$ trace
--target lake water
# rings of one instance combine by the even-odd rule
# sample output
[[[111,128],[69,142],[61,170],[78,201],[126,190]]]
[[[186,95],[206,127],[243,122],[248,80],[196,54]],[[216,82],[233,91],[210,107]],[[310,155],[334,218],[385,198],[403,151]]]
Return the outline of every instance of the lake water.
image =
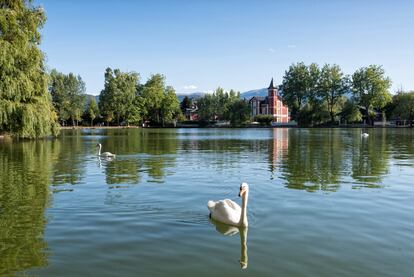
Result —
[[[414,276],[414,129],[368,129],[369,138],[361,138],[359,129],[120,129],[116,130],[65,130],[56,140],[24,141],[18,142],[0,141],[0,275],[57,276],[365,276]],[[250,184],[248,211],[249,227],[238,229],[210,222],[206,201],[229,198],[239,203],[238,190],[242,180]],[[115,160],[98,159],[95,145],[102,142],[103,150],[118,154]],[[241,263],[248,267],[241,269]]]

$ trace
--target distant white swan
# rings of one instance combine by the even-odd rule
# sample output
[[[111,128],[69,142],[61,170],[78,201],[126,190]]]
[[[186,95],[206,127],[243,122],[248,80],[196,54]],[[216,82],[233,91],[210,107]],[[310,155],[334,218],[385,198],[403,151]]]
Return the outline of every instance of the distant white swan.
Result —
[[[108,152],[105,152],[101,153],[102,146],[99,142],[96,146],[99,148],[98,151],[97,155],[99,156],[106,157],[115,157],[116,155],[112,153]]]
[[[369,135],[368,133],[361,133],[361,137],[367,138]]]
[[[229,199],[221,200],[216,202],[214,201],[208,201],[207,205],[210,212],[210,217],[220,222],[234,226],[248,226],[247,215],[247,206],[249,190],[248,184],[243,182],[240,186],[239,197],[242,197],[242,207],[233,201]]]

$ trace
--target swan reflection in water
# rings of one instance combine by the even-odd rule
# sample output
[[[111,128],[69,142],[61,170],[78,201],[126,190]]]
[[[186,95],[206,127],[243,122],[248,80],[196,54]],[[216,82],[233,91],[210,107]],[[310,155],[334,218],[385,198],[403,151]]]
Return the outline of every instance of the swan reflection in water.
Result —
[[[241,227],[237,227],[228,225],[217,221],[213,219],[209,219],[211,224],[215,225],[217,231],[222,234],[226,236],[233,236],[239,233],[240,237],[241,252],[240,257],[240,265],[242,269],[246,269],[248,265],[247,243],[248,226]]]

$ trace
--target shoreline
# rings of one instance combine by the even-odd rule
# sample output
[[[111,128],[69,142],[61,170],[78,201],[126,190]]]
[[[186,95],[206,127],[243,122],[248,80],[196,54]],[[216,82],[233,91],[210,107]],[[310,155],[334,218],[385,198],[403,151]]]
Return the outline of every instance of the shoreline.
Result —
[[[284,125],[274,126],[208,126],[202,127],[193,125],[187,126],[181,126],[183,125],[175,127],[166,127],[156,126],[152,127],[130,126],[68,126],[60,127],[60,130],[97,129],[158,129],[181,129],[196,128],[203,129],[207,128],[238,129],[243,129],[266,128],[283,128],[306,129],[336,129],[340,128],[347,129],[357,128],[376,129],[402,129],[406,128],[409,129],[414,127],[406,126],[378,126],[358,125],[336,126],[328,126],[302,127],[289,125],[285,126]],[[0,135],[0,139],[5,136]]]
[[[135,126],[60,126],[59,129],[61,130],[65,130],[82,129],[134,129],[141,128],[143,127]]]

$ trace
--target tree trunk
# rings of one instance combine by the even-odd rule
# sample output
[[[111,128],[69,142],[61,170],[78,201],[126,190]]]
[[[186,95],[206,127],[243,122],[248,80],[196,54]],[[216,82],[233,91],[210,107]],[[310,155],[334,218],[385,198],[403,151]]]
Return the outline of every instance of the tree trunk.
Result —
[[[330,110],[331,124],[334,124],[334,117],[333,106],[331,106]]]
[[[369,111],[368,107],[364,107],[367,109],[365,109],[366,117],[367,125],[371,125],[371,119],[369,115]]]

